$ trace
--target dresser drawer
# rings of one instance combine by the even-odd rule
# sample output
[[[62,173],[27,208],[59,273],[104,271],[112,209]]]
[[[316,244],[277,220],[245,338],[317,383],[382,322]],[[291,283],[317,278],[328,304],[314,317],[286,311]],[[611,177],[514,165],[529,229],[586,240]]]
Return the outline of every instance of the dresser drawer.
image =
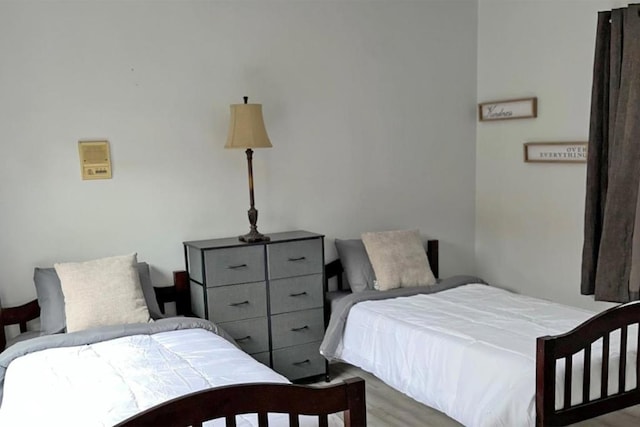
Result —
[[[225,322],[259,317],[263,317],[267,315],[266,293],[266,286],[265,282],[256,282],[237,285],[224,286],[207,289],[208,309],[209,319],[215,322]]]
[[[230,284],[254,282],[263,280],[265,279],[264,256],[264,250],[263,246],[244,246],[246,247],[228,248],[205,251],[205,261],[206,283],[207,287],[212,287]]]
[[[269,350],[268,323],[266,317],[257,318],[232,322],[220,323],[218,324],[234,338],[243,351],[250,354],[253,353],[265,352]]]
[[[313,274],[315,275],[300,276],[289,278],[272,280],[270,283],[270,289],[271,313],[276,314],[306,309],[322,307],[323,303],[323,274]]]
[[[276,315],[271,317],[272,333],[272,347],[275,349],[307,343],[322,340],[324,332],[323,309],[313,309]]]
[[[273,351],[273,369],[291,380],[293,380],[326,373],[325,359],[319,352],[320,342],[306,344]]]
[[[268,245],[267,249],[269,269],[269,277],[273,279],[312,274],[317,273],[322,273],[323,267],[322,239],[307,240],[278,243]]]

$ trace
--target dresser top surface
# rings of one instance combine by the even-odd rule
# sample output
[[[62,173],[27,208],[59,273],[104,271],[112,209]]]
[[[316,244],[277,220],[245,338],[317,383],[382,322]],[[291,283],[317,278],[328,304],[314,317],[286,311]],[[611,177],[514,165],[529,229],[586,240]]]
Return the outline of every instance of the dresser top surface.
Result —
[[[325,237],[323,236],[324,235],[302,230],[291,231],[266,234],[270,237],[270,241],[250,243],[243,242],[238,240],[238,237],[234,237],[210,239],[183,242],[183,245],[197,249],[203,250],[210,249],[216,249],[228,247],[236,247],[262,245],[291,241]]]

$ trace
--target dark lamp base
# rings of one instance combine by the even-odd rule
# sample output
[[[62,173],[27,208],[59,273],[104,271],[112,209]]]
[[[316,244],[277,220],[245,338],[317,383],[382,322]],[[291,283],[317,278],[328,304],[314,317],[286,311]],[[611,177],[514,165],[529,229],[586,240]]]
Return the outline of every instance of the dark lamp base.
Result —
[[[253,230],[247,234],[238,237],[239,241],[247,242],[248,243],[252,243],[266,241],[270,241],[270,237],[262,234],[256,231]]]

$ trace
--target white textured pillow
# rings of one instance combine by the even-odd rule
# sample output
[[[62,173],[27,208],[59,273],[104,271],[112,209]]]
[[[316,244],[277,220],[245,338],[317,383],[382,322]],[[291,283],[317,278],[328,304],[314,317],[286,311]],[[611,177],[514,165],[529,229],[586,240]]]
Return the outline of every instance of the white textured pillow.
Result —
[[[99,326],[130,323],[148,322],[150,318],[136,267],[137,261],[136,254],[117,256],[76,263],[60,263],[53,265],[60,279],[62,290],[64,295],[67,332],[72,332]]]
[[[435,284],[436,280],[432,272],[418,230],[399,230],[397,231],[373,232],[363,233],[361,237],[375,273],[376,279],[374,286],[376,290],[387,290],[402,287],[427,286]]]

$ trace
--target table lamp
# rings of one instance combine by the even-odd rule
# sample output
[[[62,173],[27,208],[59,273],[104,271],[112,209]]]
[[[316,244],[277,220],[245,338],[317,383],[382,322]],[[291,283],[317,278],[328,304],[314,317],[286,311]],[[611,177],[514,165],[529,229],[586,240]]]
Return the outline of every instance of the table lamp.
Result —
[[[231,110],[231,115],[228,136],[225,148],[239,148],[246,149],[246,153],[248,165],[250,204],[248,212],[248,216],[250,224],[250,231],[246,234],[238,237],[240,241],[252,243],[252,242],[269,241],[270,238],[258,232],[257,227],[257,222],[258,212],[254,205],[254,190],[252,164],[253,148],[270,148],[272,145],[267,134],[263,118],[261,104],[248,104],[248,97],[244,96],[244,104],[233,104],[230,106]]]

